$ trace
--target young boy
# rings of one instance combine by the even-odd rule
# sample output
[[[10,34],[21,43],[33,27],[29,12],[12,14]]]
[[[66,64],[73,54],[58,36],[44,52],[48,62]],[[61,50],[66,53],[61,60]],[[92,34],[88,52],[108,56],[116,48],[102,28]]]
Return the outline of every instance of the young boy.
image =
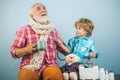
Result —
[[[68,53],[76,54],[76,55],[80,57],[80,64],[82,64],[90,61],[90,58],[97,58],[99,53],[98,52],[96,48],[95,44],[92,39],[90,39],[91,34],[92,36],[92,32],[94,28],[93,22],[92,24],[91,20],[84,18],[82,18],[76,22],[75,23],[76,32],[76,36],[72,38],[68,41],[68,43],[67,47],[64,45],[62,43],[59,39],[55,39],[55,40],[58,44],[59,45]],[[90,65],[89,66],[90,68]]]

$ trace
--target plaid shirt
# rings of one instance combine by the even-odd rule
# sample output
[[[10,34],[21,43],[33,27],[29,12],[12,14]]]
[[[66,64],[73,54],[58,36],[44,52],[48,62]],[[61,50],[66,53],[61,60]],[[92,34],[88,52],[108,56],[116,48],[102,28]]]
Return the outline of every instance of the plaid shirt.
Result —
[[[18,58],[15,56],[15,52],[16,48],[22,48],[28,45],[35,44],[40,38],[40,34],[36,34],[32,29],[30,26],[31,25],[26,25],[28,26],[24,26],[16,32],[16,35],[12,45],[11,46],[11,54],[13,58]],[[47,48],[45,51],[43,62],[41,67],[37,70],[35,71],[38,72],[40,74],[45,67],[48,66],[58,66],[56,60],[57,59],[56,54],[57,54],[56,47],[60,52],[64,53],[60,47],[56,46],[56,45],[53,40],[53,38],[59,38],[61,41],[61,38],[60,38],[56,29],[53,30],[53,32],[52,30],[48,36],[47,45],[48,43]],[[32,59],[33,55],[34,54],[30,54],[30,55],[23,56],[22,59],[20,66],[20,69],[25,66],[30,64],[30,60]]]

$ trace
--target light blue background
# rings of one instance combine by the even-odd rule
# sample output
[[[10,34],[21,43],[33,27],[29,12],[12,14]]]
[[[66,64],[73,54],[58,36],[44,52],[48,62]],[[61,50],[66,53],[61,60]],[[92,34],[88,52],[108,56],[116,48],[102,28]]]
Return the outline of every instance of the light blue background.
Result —
[[[29,10],[31,6],[32,5],[37,2],[41,2],[42,3],[46,6],[49,13],[49,17],[50,19],[56,26],[62,39],[67,43],[69,38],[73,37],[75,34],[74,22],[83,17],[88,18],[93,21],[94,25],[95,23],[95,28],[93,32],[92,38],[95,42],[100,53],[100,55],[98,59],[92,59],[92,61],[100,67],[102,67],[109,71],[111,70],[116,74],[120,74],[120,41],[120,27],[120,0],[1,0],[0,3],[0,80],[17,80],[18,67],[21,59],[14,59],[11,57],[10,50],[10,46],[15,36],[16,30],[17,30],[22,26],[27,24],[29,20]],[[65,62],[58,60],[59,65],[62,66]],[[60,55],[58,56],[64,56],[62,55],[58,54]]]

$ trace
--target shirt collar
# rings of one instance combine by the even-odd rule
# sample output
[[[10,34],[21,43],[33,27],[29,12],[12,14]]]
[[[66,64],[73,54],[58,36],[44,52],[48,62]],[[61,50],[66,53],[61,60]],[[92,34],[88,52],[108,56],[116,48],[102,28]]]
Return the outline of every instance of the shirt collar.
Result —
[[[80,38],[79,36],[76,36],[76,39],[81,39],[88,40],[89,38],[89,36],[85,36],[84,38]]]

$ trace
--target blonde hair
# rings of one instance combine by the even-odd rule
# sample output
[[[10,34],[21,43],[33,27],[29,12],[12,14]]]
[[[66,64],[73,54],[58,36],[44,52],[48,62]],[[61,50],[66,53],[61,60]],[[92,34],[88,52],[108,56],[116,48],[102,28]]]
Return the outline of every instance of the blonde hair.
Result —
[[[94,26],[92,22],[92,21],[86,18],[82,18],[76,22],[75,23],[75,27],[82,27],[86,32],[87,30],[87,36],[91,36],[92,34],[93,28],[94,30]]]

